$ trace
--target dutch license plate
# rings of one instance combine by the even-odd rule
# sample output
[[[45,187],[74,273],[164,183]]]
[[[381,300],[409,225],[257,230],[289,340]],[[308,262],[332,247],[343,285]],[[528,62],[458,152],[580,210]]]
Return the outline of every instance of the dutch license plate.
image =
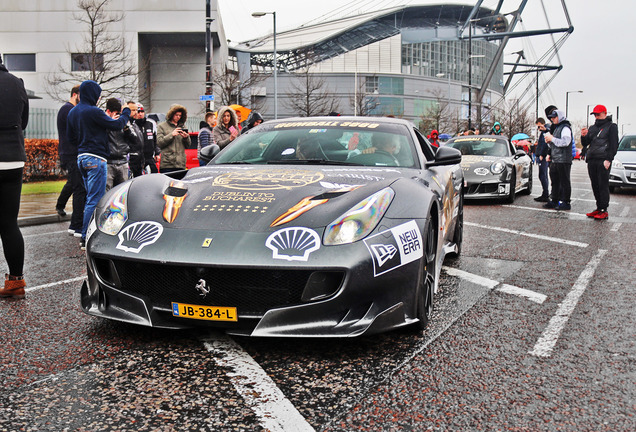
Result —
[[[203,320],[218,321],[238,321],[236,307],[228,307],[206,306],[187,304],[172,302],[172,314],[177,317]]]

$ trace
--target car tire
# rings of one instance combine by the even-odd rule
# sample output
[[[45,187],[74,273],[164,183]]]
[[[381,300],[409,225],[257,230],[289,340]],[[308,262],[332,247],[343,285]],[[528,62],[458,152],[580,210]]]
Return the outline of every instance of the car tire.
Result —
[[[425,234],[425,243],[422,260],[420,267],[420,281],[417,296],[417,320],[416,329],[421,332],[426,328],[431,317],[433,309],[433,301],[436,272],[436,238],[437,230],[432,219],[427,225],[427,230]]]
[[[505,199],[506,203],[510,204],[514,203],[515,198],[516,194],[516,171],[513,169],[510,182],[510,190],[508,195]]]
[[[533,181],[533,168],[532,163],[529,168],[529,178],[526,189],[519,193],[525,195],[530,195],[532,191]]]
[[[463,238],[463,198],[463,188],[460,192],[460,199],[458,211],[457,219],[453,236],[453,242],[456,246],[456,251],[449,253],[449,256],[453,258],[459,257],[461,254]]]

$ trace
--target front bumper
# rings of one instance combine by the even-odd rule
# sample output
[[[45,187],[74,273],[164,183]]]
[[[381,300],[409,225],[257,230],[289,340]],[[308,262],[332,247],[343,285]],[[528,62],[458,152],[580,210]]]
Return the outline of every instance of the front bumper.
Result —
[[[346,245],[322,247],[311,254],[307,262],[274,260],[271,251],[264,247],[266,233],[203,233],[192,230],[166,230],[163,234],[164,247],[145,247],[143,255],[116,250],[116,238],[99,232],[89,239],[87,258],[88,279],[81,288],[81,306],[90,315],[147,326],[176,329],[204,326],[221,329],[230,334],[257,336],[298,337],[348,337],[385,331],[415,322],[415,298],[420,262],[414,261],[377,276],[374,272],[374,262],[368,249],[362,241]],[[237,307],[238,322],[206,321],[176,317],[172,313],[171,302],[209,306]],[[211,292],[204,297],[195,288],[199,280],[207,281]],[[213,238],[214,248],[201,248],[202,237]],[[419,229],[423,229],[425,220],[417,221]]]
[[[610,177],[609,182],[610,186],[631,187],[636,187],[636,165],[623,164],[624,168],[623,169],[619,169],[612,167],[610,173]]]

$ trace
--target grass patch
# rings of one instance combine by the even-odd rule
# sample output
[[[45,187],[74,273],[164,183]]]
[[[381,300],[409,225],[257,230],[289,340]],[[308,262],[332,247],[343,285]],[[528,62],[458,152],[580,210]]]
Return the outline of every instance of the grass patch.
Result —
[[[22,194],[25,195],[40,194],[55,193],[59,194],[67,180],[60,180],[58,181],[53,181],[35,182],[23,183],[22,188]]]

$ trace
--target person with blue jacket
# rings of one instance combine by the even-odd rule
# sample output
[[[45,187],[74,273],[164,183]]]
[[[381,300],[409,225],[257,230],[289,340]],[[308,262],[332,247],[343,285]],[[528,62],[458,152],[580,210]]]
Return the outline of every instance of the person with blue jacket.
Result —
[[[107,177],[107,160],[109,156],[109,142],[108,131],[122,130],[129,121],[131,111],[128,107],[124,108],[119,118],[111,118],[97,106],[102,90],[97,81],[87,80],[80,84],[80,101],[69,113],[67,120],[67,128],[68,138],[71,144],[77,147],[78,151],[77,163],[85,185],[86,197],[80,246],[83,251],[86,246],[86,234],[89,222],[97,204],[105,193]]]

